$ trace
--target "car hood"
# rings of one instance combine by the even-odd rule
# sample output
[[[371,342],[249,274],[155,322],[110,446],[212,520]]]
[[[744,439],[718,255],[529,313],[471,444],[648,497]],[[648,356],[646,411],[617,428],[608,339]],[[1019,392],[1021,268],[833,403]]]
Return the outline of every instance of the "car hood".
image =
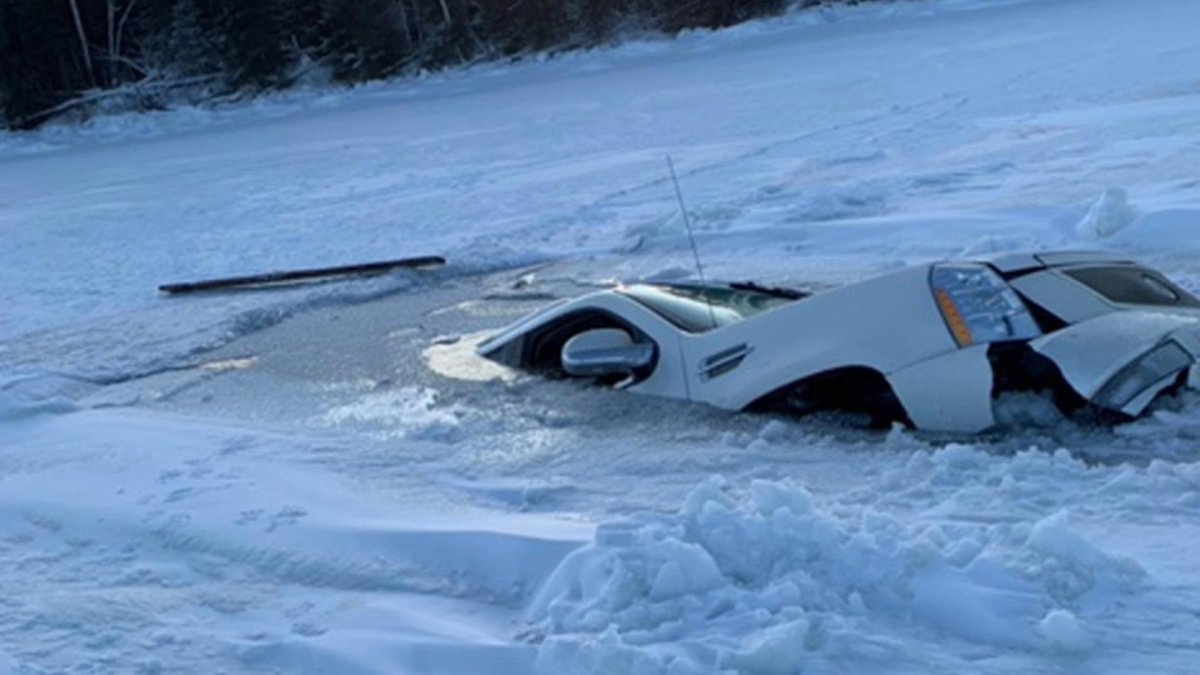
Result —
[[[1031,341],[1030,346],[1057,365],[1067,383],[1082,397],[1096,404],[1133,416],[1141,414],[1156,395],[1178,380],[1181,372],[1190,369],[1190,382],[1195,386],[1200,370],[1200,313],[1184,311],[1125,310],[1113,312],[1077,323]],[[1104,397],[1120,378],[1129,377],[1132,368],[1155,374],[1154,379],[1138,390],[1137,394],[1117,407]],[[1168,350],[1170,358],[1161,358],[1160,348]]]

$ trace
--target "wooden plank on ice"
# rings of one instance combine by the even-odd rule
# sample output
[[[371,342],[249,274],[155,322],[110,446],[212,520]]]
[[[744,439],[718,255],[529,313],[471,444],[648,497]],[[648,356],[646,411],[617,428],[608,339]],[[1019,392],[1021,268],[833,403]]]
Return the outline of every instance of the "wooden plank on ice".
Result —
[[[421,256],[401,259],[360,264],[308,269],[279,271],[250,275],[212,279],[190,282],[165,284],[158,287],[160,291],[172,295],[260,286],[285,284],[293,282],[342,277],[380,275],[399,268],[423,268],[441,266],[446,262],[442,256]]]

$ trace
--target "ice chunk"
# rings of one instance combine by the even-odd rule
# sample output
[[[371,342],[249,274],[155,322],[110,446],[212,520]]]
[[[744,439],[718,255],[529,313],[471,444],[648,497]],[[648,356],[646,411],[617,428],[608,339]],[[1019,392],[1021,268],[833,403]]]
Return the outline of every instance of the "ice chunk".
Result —
[[[803,662],[805,638],[809,628],[808,619],[801,618],[782,624],[773,626],[750,638],[748,647],[744,650],[731,653],[727,658],[724,665],[746,675],[789,675],[800,671]]]
[[[1087,650],[1091,642],[1089,637],[1074,614],[1066,609],[1054,609],[1047,613],[1039,624],[1039,631],[1052,648],[1059,651],[1077,653]]]
[[[1118,188],[1111,188],[1106,190],[1093,202],[1084,218],[1076,225],[1075,232],[1079,238],[1087,240],[1097,240],[1109,237],[1128,226],[1134,219],[1134,212],[1128,203],[1126,190]]]

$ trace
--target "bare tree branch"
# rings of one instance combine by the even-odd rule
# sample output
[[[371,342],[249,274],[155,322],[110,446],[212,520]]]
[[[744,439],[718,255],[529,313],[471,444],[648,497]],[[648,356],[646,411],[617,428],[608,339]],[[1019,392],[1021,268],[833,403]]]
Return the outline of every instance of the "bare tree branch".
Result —
[[[128,19],[134,7],[137,3],[137,0],[130,0],[123,13],[117,25],[116,32],[116,45],[115,50],[117,54],[122,54],[121,50],[125,26]]]
[[[84,62],[86,67],[91,86],[96,87],[95,75],[88,42],[84,28],[80,11],[76,0],[67,0],[71,8]]]
[[[117,54],[117,56],[108,58],[116,63],[123,65],[145,77],[150,76],[151,70],[146,64],[140,63],[126,56]]]
[[[399,18],[401,26],[401,33],[408,51],[412,49],[412,43],[410,25],[405,0],[399,0],[397,4],[399,8]]]
[[[105,12],[107,36],[108,74],[108,85],[115,83],[115,51],[115,13],[114,0],[105,0]]]
[[[107,90],[94,90],[26,116],[23,121],[45,120],[73,109],[109,99],[185,87],[203,85],[220,80],[220,74],[212,74],[167,80],[159,80],[150,76],[138,82]]]

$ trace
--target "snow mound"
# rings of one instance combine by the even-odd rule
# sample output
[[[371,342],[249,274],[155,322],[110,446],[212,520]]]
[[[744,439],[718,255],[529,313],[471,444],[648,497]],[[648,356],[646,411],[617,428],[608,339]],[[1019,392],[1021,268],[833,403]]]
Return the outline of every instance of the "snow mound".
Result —
[[[1134,562],[1105,554],[1072,529],[1065,511],[1015,530],[1010,525],[911,523],[870,508],[853,513],[823,508],[806,488],[789,481],[754,481],[745,495],[736,496],[720,478],[711,478],[692,491],[679,515],[605,524],[598,529],[593,543],[567,556],[526,610],[532,636],[539,637],[538,672],[700,673],[717,671],[769,675],[887,662],[898,655],[897,633],[930,640],[953,640],[997,650],[1082,651],[1089,643],[1077,617],[1065,607],[1104,607],[1106,599],[1134,593],[1142,574]],[[972,463],[977,453],[961,447],[938,462]]]
[[[1069,652],[1083,652],[1090,646],[1090,639],[1073,613],[1068,610],[1056,609],[1050,611],[1039,624],[1039,630],[1053,648],[1060,651]]]
[[[1097,240],[1109,237],[1129,226],[1135,219],[1134,211],[1129,205],[1126,190],[1118,188],[1111,188],[1106,190],[1092,203],[1083,219],[1075,227],[1075,232],[1078,237],[1085,240]]]

